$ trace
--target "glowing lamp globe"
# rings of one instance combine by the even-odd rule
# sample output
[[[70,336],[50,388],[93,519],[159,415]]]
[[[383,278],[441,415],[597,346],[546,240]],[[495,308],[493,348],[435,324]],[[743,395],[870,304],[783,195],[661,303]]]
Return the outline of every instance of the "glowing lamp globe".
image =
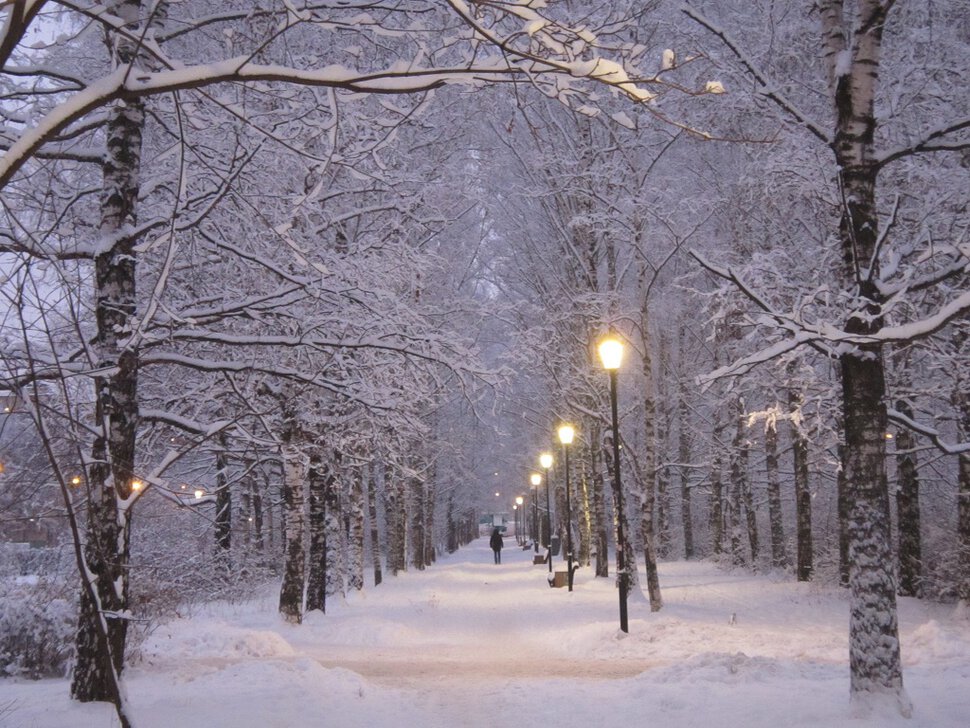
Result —
[[[623,355],[623,345],[621,341],[612,337],[610,337],[603,340],[598,347],[598,351],[604,368],[608,370],[618,370],[621,364]]]

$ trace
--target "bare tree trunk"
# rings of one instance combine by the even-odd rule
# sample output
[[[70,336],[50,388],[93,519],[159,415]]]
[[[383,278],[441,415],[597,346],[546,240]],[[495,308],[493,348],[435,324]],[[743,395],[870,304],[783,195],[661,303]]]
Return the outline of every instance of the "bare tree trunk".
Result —
[[[214,530],[217,553],[222,555],[225,561],[224,566],[227,570],[231,568],[231,564],[229,560],[230,554],[232,526],[232,501],[228,473],[228,445],[225,433],[220,433],[218,440],[219,448],[216,455],[216,471],[215,475],[216,485],[215,500],[216,510],[214,522]]]
[[[598,423],[590,422],[590,436],[589,459],[592,482],[592,502],[594,535],[592,547],[595,551],[595,576],[605,578],[609,576],[609,563],[607,522],[602,461],[600,456],[601,452],[602,434]]]
[[[427,486],[425,490],[424,508],[425,518],[424,543],[424,561],[426,565],[433,565],[436,560],[437,550],[435,540],[435,533],[436,523],[435,514],[437,482],[436,465],[432,465],[429,471]]]
[[[670,507],[670,472],[668,467],[658,469],[657,478],[657,504],[658,508],[657,519],[658,524],[657,543],[657,553],[660,558],[669,557],[671,548]]]
[[[406,544],[406,495],[403,480],[395,477],[389,465],[385,469],[385,516],[387,524],[386,531],[388,535],[388,569],[394,576],[407,569]]]
[[[649,333],[649,321],[646,279],[647,275],[646,264],[641,264],[639,271],[639,283],[641,299],[640,312],[640,324],[643,347],[641,354],[641,368],[644,378],[644,387],[642,400],[644,448],[643,484],[641,522],[644,550],[645,568],[651,611],[660,611],[662,605],[657,564],[655,517],[657,470],[658,457],[657,455],[656,398],[652,356],[653,341]]]
[[[802,397],[800,392],[795,389],[789,389],[789,406],[791,422],[791,435],[793,455],[794,481],[796,508],[796,576],[799,581],[811,581],[813,574],[812,502],[809,481],[808,450],[808,440],[801,427],[801,411]]]
[[[589,566],[591,562],[592,543],[592,522],[590,480],[585,458],[577,458],[577,474],[580,486],[579,521],[579,527],[580,545],[578,553],[578,564],[582,566]]]
[[[425,552],[426,528],[425,492],[426,484],[419,475],[410,479],[411,485],[410,493],[412,501],[411,512],[415,515],[411,522],[412,538],[412,562],[416,570],[422,570],[426,567]]]
[[[901,429],[896,436],[897,489],[896,494],[898,529],[898,568],[899,576],[898,593],[902,596],[922,597],[922,569],[921,524],[919,494],[919,484],[915,437],[909,430]],[[900,413],[912,419],[914,414],[908,402],[900,399],[895,406]]]
[[[368,513],[370,524],[370,531],[371,551],[373,566],[374,583],[375,587],[380,585],[382,581],[382,575],[381,548],[380,544],[376,494],[377,486],[375,475],[376,466],[373,462],[368,465],[369,477],[365,483],[367,488]]]
[[[736,486],[738,490],[740,504],[744,511],[746,529],[752,564],[756,564],[759,554],[759,536],[757,524],[757,515],[754,505],[749,474],[749,462],[750,442],[746,435],[746,426],[744,410],[744,401],[739,397],[736,404],[737,409],[736,456]]]
[[[349,505],[349,513],[350,525],[348,539],[348,578],[347,589],[360,591],[364,586],[364,544],[365,532],[364,513],[363,474],[361,466],[355,463],[349,470],[348,476],[350,480]]]
[[[750,479],[746,476],[741,484],[742,489],[741,496],[745,512],[746,526],[752,563],[756,565],[760,552],[760,545],[757,521],[757,512],[755,508],[751,486]],[[743,449],[742,471],[747,472],[748,448],[747,443]]]
[[[695,552],[689,470],[688,465],[691,455],[691,441],[688,420],[689,414],[686,395],[686,389],[681,378],[678,385],[679,392],[678,413],[679,424],[678,429],[678,452],[680,483],[681,519],[684,543],[684,557],[688,560],[694,558]]]
[[[956,587],[958,596],[964,603],[970,605],[970,453],[963,453],[958,456],[957,529],[958,561],[959,568]],[[959,382],[954,396],[957,413],[958,431],[963,441],[970,439],[970,391],[964,382]]]
[[[961,600],[965,603],[970,604],[970,454],[960,454],[959,461],[958,520],[958,543],[960,551],[959,563],[963,566],[958,573],[962,574],[957,585],[957,592]],[[970,427],[966,431],[970,435]]]
[[[628,585],[631,590],[639,585],[639,576],[636,564],[636,552],[633,547],[631,530],[628,523],[623,523],[624,540],[623,547],[624,567],[627,573]],[[620,542],[617,536],[617,528],[618,524],[617,515],[619,511],[627,513],[625,495],[622,491],[622,483],[620,492],[616,488],[615,478],[609,478],[614,502],[614,508],[613,535],[615,544]],[[603,439],[603,453],[607,471],[613,473],[612,435],[608,430]],[[620,498],[624,499],[622,508],[617,507]]]
[[[326,602],[325,582],[326,564],[326,507],[325,496],[327,488],[327,480],[333,478],[332,471],[323,464],[319,455],[314,454],[311,458],[307,476],[308,486],[308,527],[309,533],[308,568],[306,595],[306,611],[318,610],[324,613]]]
[[[847,487],[845,475],[845,446],[843,441],[838,444],[839,466],[837,477],[837,502],[839,546],[839,570],[840,586],[849,587],[849,544],[848,537],[849,503],[847,495]]]
[[[772,560],[773,568],[786,568],[788,564],[785,543],[780,482],[778,470],[778,451],[777,446],[778,436],[776,419],[773,418],[766,423],[764,444],[767,479],[767,491]]]
[[[284,574],[280,592],[279,612],[287,622],[301,623],[303,614],[303,598],[305,579],[305,541],[304,497],[306,466],[303,455],[292,446],[284,446],[283,451],[284,462],[283,503],[285,518],[284,536],[285,540],[285,555]]]
[[[711,490],[709,515],[713,554],[717,556],[723,553],[724,529],[724,499],[722,479],[722,442],[723,426],[720,413],[716,412],[714,416],[713,434],[711,448]]]
[[[333,452],[332,475],[325,479],[324,501],[325,509],[324,590],[326,598],[337,595],[343,597],[345,593],[345,557],[342,498],[342,479],[345,475],[340,452]]]
[[[745,563],[744,553],[742,545],[741,513],[742,505],[742,494],[746,475],[742,464],[742,452],[744,448],[744,425],[742,415],[743,403],[740,397],[735,397],[731,404],[731,410],[735,423],[735,432],[730,451],[730,460],[731,480],[729,486],[729,494],[726,500],[727,510],[726,517],[730,538],[732,561],[734,565],[739,566]]]
[[[656,538],[657,554],[659,558],[669,558],[671,551],[671,527],[670,523],[671,503],[670,485],[671,475],[669,457],[671,442],[672,406],[664,384],[668,379],[661,375],[657,384],[658,419],[661,424],[655,433],[655,459],[657,499]],[[670,360],[670,353],[664,336],[659,336],[659,343],[661,367],[664,371],[669,370]]]
[[[265,548],[265,543],[263,527],[263,520],[264,514],[262,494],[259,492],[256,478],[253,478],[250,484],[252,489],[251,494],[251,499],[254,537],[254,547],[256,551],[262,553]]]

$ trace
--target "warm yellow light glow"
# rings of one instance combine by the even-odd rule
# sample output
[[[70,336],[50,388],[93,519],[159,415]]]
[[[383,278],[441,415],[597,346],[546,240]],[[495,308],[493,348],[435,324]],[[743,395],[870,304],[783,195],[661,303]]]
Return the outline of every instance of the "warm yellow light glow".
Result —
[[[886,434],[885,432],[885,439],[887,440],[891,440],[895,437],[894,436],[891,432],[887,432]]]
[[[517,510],[519,505],[515,504],[513,506],[513,511]]]
[[[205,491],[202,489],[197,489],[194,491],[194,495],[196,499],[200,499],[205,495]]]
[[[547,470],[552,467],[553,460],[553,456],[549,453],[542,453],[539,458],[540,464],[543,468]]]
[[[566,424],[560,426],[558,430],[559,441],[564,445],[568,445],[572,443],[574,438],[575,432],[574,428],[570,425]]]
[[[619,369],[622,361],[623,353],[623,345],[620,340],[611,336],[601,341],[598,347],[598,351],[604,368],[608,370],[614,370]]]
[[[73,476],[70,481],[72,485],[76,486],[80,485],[81,481],[81,480],[80,476]]]
[[[500,492],[496,491],[495,494],[496,497],[500,497]]]
[[[515,499],[516,504],[519,506],[523,505],[524,501],[524,500],[523,496],[517,496]]]
[[[541,484],[542,480],[542,476],[537,473],[533,473],[530,478],[532,485],[537,487]]]
[[[140,480],[135,480],[131,482],[131,487],[133,491],[139,491],[143,488],[143,484]]]

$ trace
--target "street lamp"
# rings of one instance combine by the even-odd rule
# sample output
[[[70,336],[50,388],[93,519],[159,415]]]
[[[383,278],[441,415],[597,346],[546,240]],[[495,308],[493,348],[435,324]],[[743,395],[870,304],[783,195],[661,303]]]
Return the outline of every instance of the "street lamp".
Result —
[[[563,447],[566,497],[566,516],[565,520],[566,528],[567,574],[568,591],[573,591],[573,549],[571,519],[571,511],[568,446],[573,442],[575,431],[571,425],[565,424],[558,428],[559,439]]]
[[[621,365],[623,353],[623,343],[612,335],[600,342],[598,349],[603,366],[608,372],[610,380],[610,391],[612,422],[613,476],[617,515],[617,568],[619,579],[619,603],[620,629],[625,633],[629,633],[628,624],[627,599],[628,595],[628,575],[626,565],[623,504],[623,495],[621,487],[617,395],[617,371]]]
[[[538,508],[538,487],[541,483],[542,479],[541,475],[537,473],[533,473],[530,477],[531,483],[533,487],[533,495],[532,499],[533,505],[533,525],[535,530],[534,537],[534,548],[536,554],[539,550],[540,530]]]
[[[547,504],[546,517],[546,542],[548,570],[551,575],[553,570],[552,565],[551,528],[551,507],[549,477],[549,470],[554,462],[551,453],[541,453],[539,459],[541,467],[545,469],[546,473],[546,500]]]
[[[524,509],[522,508],[524,501],[523,496],[516,496],[515,500],[517,511],[518,511],[520,524],[523,532],[527,529],[525,527],[526,523],[526,515]],[[524,538],[519,538],[519,532],[517,528],[517,543],[521,545],[524,542]]]

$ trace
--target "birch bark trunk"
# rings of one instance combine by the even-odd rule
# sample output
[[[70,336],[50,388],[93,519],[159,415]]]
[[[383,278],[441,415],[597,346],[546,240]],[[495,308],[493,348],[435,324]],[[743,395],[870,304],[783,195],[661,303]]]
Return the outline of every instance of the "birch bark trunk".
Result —
[[[882,346],[874,342],[847,351],[840,357],[845,434],[845,477],[848,518],[850,609],[850,689],[854,700],[880,693],[896,696],[899,710],[908,716],[912,709],[903,691],[887,478],[885,468],[885,434],[888,421],[885,403],[885,369]],[[891,0],[823,0],[818,6],[835,117],[834,151],[843,203],[839,228],[845,289],[855,294],[856,305],[846,321],[845,331],[855,334],[875,334],[883,327],[883,297],[879,289],[878,218],[876,210],[876,182],[879,168],[874,159],[873,142],[876,128],[875,97],[881,58],[882,35]]]
[[[108,373],[94,379],[97,436],[92,448],[92,462],[88,474],[90,498],[84,556],[92,587],[81,589],[75,660],[70,695],[80,701],[113,701],[124,723],[118,678],[123,668],[128,623],[129,579],[130,519],[125,502],[129,497],[134,476],[136,432],[138,425],[138,344],[132,333],[136,328],[136,239],[128,232],[135,228],[145,113],[143,101],[116,101],[107,112],[99,236],[105,248],[95,259],[94,302],[96,331],[92,342],[99,370]],[[117,68],[136,63],[138,32],[109,38],[112,62]],[[142,13],[139,0],[129,0],[115,4],[114,12],[127,23],[127,31],[136,31]]]
[[[302,622],[305,578],[305,548],[304,544],[305,526],[304,510],[306,465],[302,453],[292,446],[283,446],[284,464],[283,505],[285,518],[284,535],[284,574],[280,592],[279,605],[279,612],[287,622],[298,624]]]
[[[909,430],[900,429],[895,437],[897,485],[896,489],[898,554],[898,571],[899,575],[898,594],[902,596],[922,597],[922,571],[921,518],[919,494],[919,479],[916,451],[916,438]],[[896,403],[896,409],[905,416],[913,419],[913,410],[907,401],[901,400]]]
[[[349,526],[347,560],[348,564],[347,585],[348,589],[360,591],[364,586],[364,549],[365,527],[364,511],[363,474],[361,466],[355,463],[349,470],[348,476],[350,480],[349,505]]]

